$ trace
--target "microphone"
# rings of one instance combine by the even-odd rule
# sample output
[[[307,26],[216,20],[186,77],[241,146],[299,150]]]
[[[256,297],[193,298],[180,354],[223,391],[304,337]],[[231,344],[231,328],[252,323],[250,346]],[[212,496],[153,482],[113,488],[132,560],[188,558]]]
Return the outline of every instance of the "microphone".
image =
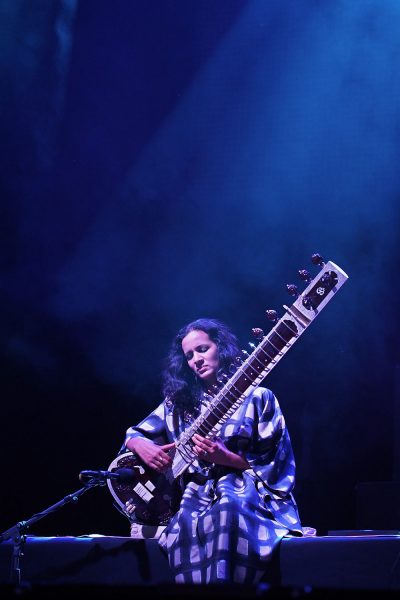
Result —
[[[136,478],[136,474],[133,469],[125,468],[120,468],[115,471],[93,470],[87,470],[81,471],[78,478],[82,481],[89,479],[95,479],[99,481],[104,481],[104,482],[108,479],[116,480],[119,483],[127,484],[133,482]]]

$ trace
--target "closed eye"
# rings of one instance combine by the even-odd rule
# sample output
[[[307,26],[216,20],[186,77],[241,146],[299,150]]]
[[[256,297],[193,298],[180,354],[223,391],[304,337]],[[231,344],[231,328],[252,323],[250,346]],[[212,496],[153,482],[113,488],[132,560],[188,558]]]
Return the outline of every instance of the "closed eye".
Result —
[[[199,347],[198,346],[197,351],[201,353],[205,353],[209,348],[209,346],[207,345],[203,345]]]
[[[210,346],[208,345],[201,345],[195,348],[195,350],[199,353],[206,353]],[[186,360],[189,361],[193,358],[193,351],[189,351],[189,352],[185,354]]]

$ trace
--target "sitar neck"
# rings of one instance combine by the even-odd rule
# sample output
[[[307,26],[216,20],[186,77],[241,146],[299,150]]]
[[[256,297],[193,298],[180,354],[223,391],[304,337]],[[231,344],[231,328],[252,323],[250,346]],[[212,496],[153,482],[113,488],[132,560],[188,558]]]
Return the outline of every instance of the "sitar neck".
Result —
[[[236,372],[225,382],[217,393],[211,397],[206,408],[181,435],[176,444],[177,450],[172,469],[175,477],[182,473],[196,457],[192,450],[192,436],[197,433],[206,438],[217,436],[225,422],[230,419],[250,394],[265,378],[346,281],[348,277],[345,272],[332,262],[322,263],[322,258],[318,264],[322,264],[322,270],[309,284],[301,295],[297,295],[296,299],[290,307],[284,305],[285,313],[276,323],[268,334],[262,337],[258,344],[253,350],[237,368]]]

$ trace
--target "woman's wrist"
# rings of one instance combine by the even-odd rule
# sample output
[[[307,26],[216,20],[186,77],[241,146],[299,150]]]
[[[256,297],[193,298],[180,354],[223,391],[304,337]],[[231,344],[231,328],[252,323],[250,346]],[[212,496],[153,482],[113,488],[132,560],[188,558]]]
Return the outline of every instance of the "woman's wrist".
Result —
[[[250,466],[246,459],[241,455],[233,452],[230,452],[230,462],[229,466],[237,470],[239,470],[243,471],[249,468]]]
[[[126,447],[131,451],[136,452],[138,447],[144,443],[152,443],[151,441],[146,438],[142,437],[136,437],[129,439],[126,443]]]

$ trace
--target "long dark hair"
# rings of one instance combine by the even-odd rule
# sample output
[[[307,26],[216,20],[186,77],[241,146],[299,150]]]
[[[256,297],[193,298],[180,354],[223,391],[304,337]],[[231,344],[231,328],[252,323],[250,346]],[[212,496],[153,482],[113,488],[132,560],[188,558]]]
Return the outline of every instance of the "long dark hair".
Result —
[[[230,375],[236,358],[240,352],[237,339],[227,325],[215,319],[205,318],[200,318],[181,328],[178,332],[173,341],[165,362],[165,367],[162,377],[162,389],[165,399],[179,409],[188,412],[197,407],[202,393],[204,389],[200,380],[193,372],[188,365],[182,349],[182,340],[189,333],[194,330],[204,331],[218,347],[219,369],[217,377],[221,377],[223,373]]]

